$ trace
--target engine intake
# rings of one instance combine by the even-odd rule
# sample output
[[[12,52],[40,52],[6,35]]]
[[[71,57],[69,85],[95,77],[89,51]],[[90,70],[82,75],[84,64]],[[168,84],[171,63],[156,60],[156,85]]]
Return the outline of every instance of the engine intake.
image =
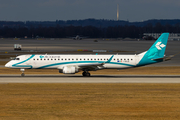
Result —
[[[78,72],[78,69],[76,67],[72,66],[66,66],[61,70],[59,70],[59,73],[70,74],[74,74]]]

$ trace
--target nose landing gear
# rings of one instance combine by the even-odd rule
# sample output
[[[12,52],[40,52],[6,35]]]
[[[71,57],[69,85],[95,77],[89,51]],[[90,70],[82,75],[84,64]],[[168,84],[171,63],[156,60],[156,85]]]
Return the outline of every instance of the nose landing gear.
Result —
[[[21,76],[24,77],[25,75],[24,71],[26,70],[24,69],[20,69],[21,73],[22,72]]]

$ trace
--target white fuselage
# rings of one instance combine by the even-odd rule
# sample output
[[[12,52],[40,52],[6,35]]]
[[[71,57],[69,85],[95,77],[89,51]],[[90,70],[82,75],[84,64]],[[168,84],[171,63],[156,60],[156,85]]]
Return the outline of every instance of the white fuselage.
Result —
[[[11,60],[10,62],[6,64],[6,67],[13,68],[17,68],[24,69],[22,68],[33,69],[43,69],[47,68],[56,69],[63,69],[64,66],[74,66],[79,69],[81,69],[80,65],[87,66],[96,63],[102,63],[102,65],[97,65],[97,68],[95,69],[119,69],[124,68],[135,67],[139,61],[139,56],[137,55],[113,55],[113,56],[113,57],[109,63],[103,64],[104,63],[108,61],[112,56],[112,55],[21,55],[22,56],[18,56],[15,60]]]

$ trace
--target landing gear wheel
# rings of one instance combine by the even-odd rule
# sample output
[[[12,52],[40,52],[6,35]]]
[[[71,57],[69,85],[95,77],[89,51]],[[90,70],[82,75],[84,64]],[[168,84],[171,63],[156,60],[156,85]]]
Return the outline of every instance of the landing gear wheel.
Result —
[[[24,77],[26,75],[24,73],[25,69],[20,69],[21,73],[22,72],[21,76]]]
[[[84,76],[88,76],[89,78],[90,74],[88,71],[85,71],[81,74]]]
[[[23,73],[20,75],[23,77],[26,75]]]
[[[83,72],[82,75],[85,76],[85,72]]]
[[[89,78],[90,74],[89,71],[88,73],[87,71],[86,76],[88,76]]]

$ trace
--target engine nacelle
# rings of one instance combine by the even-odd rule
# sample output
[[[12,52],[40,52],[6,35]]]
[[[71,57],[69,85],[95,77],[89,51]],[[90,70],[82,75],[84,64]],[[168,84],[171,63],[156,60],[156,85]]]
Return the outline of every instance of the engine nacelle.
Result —
[[[61,70],[59,70],[59,73],[70,74],[74,74],[78,72],[78,69],[76,67],[72,66],[66,66]]]

